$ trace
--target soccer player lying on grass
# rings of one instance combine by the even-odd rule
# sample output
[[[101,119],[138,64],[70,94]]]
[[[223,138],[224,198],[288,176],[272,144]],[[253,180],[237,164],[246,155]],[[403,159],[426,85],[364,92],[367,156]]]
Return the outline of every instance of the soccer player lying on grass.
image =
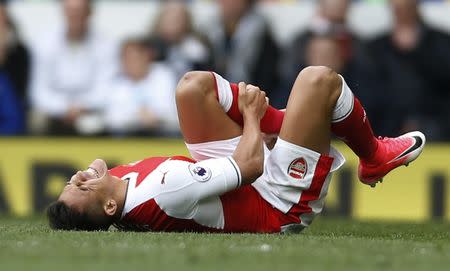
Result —
[[[268,106],[264,92],[257,87],[243,83],[231,84],[220,76],[210,72],[189,72],[181,80],[177,88],[176,99],[181,129],[188,149],[193,159],[182,157],[154,157],[108,170],[104,160],[97,159],[84,171],[77,172],[70,180],[57,201],[49,206],[47,213],[51,228],[69,230],[106,230],[112,225],[122,230],[220,232],[251,232],[258,233],[299,232],[310,224],[315,216],[322,211],[332,172],[336,171],[344,162],[342,155],[330,145],[331,132],[343,140],[360,159],[358,174],[363,183],[373,186],[390,171],[399,166],[406,165],[418,157],[425,144],[425,136],[419,132],[412,132],[396,138],[375,138],[363,108],[340,75],[325,67],[310,67],[301,71],[293,86],[285,113]],[[275,145],[270,152],[263,142],[262,133],[279,135]]]

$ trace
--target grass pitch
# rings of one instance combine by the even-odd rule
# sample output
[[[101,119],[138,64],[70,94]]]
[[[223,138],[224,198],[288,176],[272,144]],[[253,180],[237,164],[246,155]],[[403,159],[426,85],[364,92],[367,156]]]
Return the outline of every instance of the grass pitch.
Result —
[[[428,270],[450,270],[450,224],[440,223],[414,224],[372,222],[374,223],[320,218],[308,229],[299,235],[212,234],[196,234],[105,232],[61,232],[49,231],[44,219],[26,219],[0,218],[0,271],[19,270],[45,271],[118,270],[124,271],[141,270],[225,270],[229,271],[242,270],[248,271],[259,270]]]

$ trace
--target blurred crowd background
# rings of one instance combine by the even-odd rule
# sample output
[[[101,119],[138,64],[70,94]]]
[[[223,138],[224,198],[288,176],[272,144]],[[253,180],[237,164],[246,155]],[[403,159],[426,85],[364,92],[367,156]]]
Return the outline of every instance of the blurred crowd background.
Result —
[[[9,136],[50,135],[105,136],[141,136],[176,137],[180,135],[175,108],[174,93],[178,79],[188,70],[212,70],[235,82],[243,81],[257,85],[267,92],[273,106],[284,108],[293,82],[299,70],[310,65],[324,65],[334,69],[345,77],[348,84],[364,104],[377,134],[389,136],[416,129],[423,130],[430,140],[450,142],[450,29],[439,29],[423,20],[420,8],[424,1],[414,0],[368,0],[371,4],[387,6],[392,18],[392,24],[387,30],[370,37],[361,37],[348,24],[349,9],[358,1],[342,0],[327,0],[307,1],[314,6],[315,12],[308,20],[307,27],[300,29],[283,42],[279,42],[269,20],[260,12],[261,6],[282,4],[295,6],[305,1],[246,0],[188,1],[138,1],[158,3],[158,10],[154,18],[148,18],[148,27],[144,34],[136,35],[132,32],[125,39],[115,40],[90,23],[96,14],[97,1],[81,0],[63,0],[54,2],[63,19],[61,25],[53,25],[38,35],[39,39],[32,44],[26,43],[10,10],[10,5],[27,0],[0,1],[0,135]],[[219,14],[202,25],[193,24],[192,2],[207,2],[216,6]],[[450,5],[450,2],[440,1],[442,5]],[[121,1],[125,4],[135,1]]]

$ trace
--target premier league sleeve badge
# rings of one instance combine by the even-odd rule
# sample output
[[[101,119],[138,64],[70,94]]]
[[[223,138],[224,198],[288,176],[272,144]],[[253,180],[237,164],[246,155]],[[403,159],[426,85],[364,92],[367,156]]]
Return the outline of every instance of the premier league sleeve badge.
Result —
[[[210,180],[212,176],[212,174],[211,170],[207,167],[198,165],[199,164],[191,164],[190,166],[189,164],[189,169],[190,173],[195,180],[199,182],[206,182]]]

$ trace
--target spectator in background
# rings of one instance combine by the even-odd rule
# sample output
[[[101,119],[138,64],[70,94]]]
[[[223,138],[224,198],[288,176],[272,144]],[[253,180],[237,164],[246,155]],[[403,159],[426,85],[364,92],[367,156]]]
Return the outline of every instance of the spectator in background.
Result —
[[[15,135],[22,134],[24,130],[23,106],[20,101],[16,96],[16,91],[13,86],[8,77],[4,71],[0,71],[0,136],[9,135]],[[3,52],[0,52],[0,57],[2,57]]]
[[[339,43],[339,48],[338,52],[345,62],[353,57],[355,43],[358,43],[357,39],[348,28],[347,23],[347,17],[349,6],[349,0],[319,0],[316,13],[312,18],[309,25],[305,31],[294,36],[293,41],[287,52],[283,67],[283,75],[287,76],[289,86],[293,81],[298,73],[298,69],[299,63],[305,63],[305,58],[304,60],[306,45],[311,37],[312,36],[334,36],[336,41]]]
[[[373,64],[371,60],[367,55],[364,44],[354,35],[347,25],[347,18],[350,2],[349,0],[319,0],[317,10],[308,27],[305,32],[300,33],[294,38],[292,43],[288,49],[282,67],[284,78],[283,82],[288,85],[292,84],[295,80],[299,70],[311,65],[317,65],[328,66],[345,77],[348,85],[352,88],[359,98],[365,105],[365,108],[371,119],[371,123],[376,133],[381,133],[383,129],[382,92],[377,90]],[[287,88],[284,96],[278,98],[286,103],[289,91]]]
[[[385,101],[381,91],[378,91],[376,79],[373,68],[369,61],[356,57],[346,58],[341,52],[341,44],[339,39],[334,34],[329,35],[311,35],[305,45],[305,64],[299,63],[301,68],[309,66],[326,66],[331,68],[341,75],[346,79],[346,83],[352,88],[359,99],[365,103],[365,111],[369,114],[374,131],[379,134],[382,129],[384,120],[383,105]]]
[[[31,100],[34,111],[35,110],[33,126],[42,130],[47,123],[50,134],[91,134],[100,132],[101,127],[97,126],[98,111],[102,104],[103,92],[101,87],[112,75],[116,66],[114,62],[116,58],[113,45],[104,37],[90,27],[89,20],[93,8],[90,0],[63,0],[62,4],[66,23],[65,27],[54,30],[42,38],[35,51],[35,60],[33,70],[33,80],[31,88]],[[43,116],[43,125],[39,120],[38,116]]]
[[[175,105],[175,99],[174,95],[176,86],[176,78],[171,70],[163,64],[154,62],[154,58],[156,53],[154,48],[148,46],[148,41],[140,39],[131,39],[123,43],[121,54],[121,74],[106,87],[109,92],[106,99],[105,114],[105,120],[108,131],[116,135],[144,134],[157,135],[171,135],[178,131],[178,126]]]
[[[345,68],[345,61],[340,53],[340,49],[338,41],[331,35],[312,35],[308,40],[305,46],[305,61],[304,66],[326,66],[330,68],[339,73],[342,73]]]
[[[278,65],[279,51],[268,26],[263,17],[256,12],[254,0],[218,0],[221,16],[217,22],[209,22],[208,27],[205,31],[212,44],[214,57],[215,70],[231,81],[239,82],[244,81],[260,86],[271,98],[279,83]]]
[[[430,140],[439,140],[450,139],[449,127],[450,119],[450,78],[449,74],[450,68],[450,40],[449,36],[427,25],[422,19],[418,10],[418,4],[416,0],[390,0],[394,23],[392,31],[377,38],[371,44],[371,51],[374,55],[378,68],[379,81],[383,83],[382,89],[386,90],[386,100],[391,102],[385,106],[388,117],[385,124],[389,129],[387,135],[392,135],[396,133],[416,129],[422,130]]]
[[[176,73],[177,78],[180,78],[182,75],[191,70],[210,70],[212,64],[211,51],[202,37],[194,31],[191,15],[186,5],[183,1],[171,0],[163,4],[162,8],[158,16],[153,30],[150,36],[159,38],[166,46],[165,59]]]
[[[29,80],[30,60],[30,56],[28,50],[21,41],[19,37],[15,26],[8,13],[7,7],[5,3],[1,1],[0,6],[0,45],[1,49],[0,56],[0,72],[2,75],[2,82],[9,81],[8,85],[15,91],[12,95],[14,95],[21,112],[21,119],[16,119],[20,124],[22,128],[25,121],[24,118],[27,107],[27,101],[28,97],[27,90]],[[19,129],[21,134],[24,130],[23,129]]]

